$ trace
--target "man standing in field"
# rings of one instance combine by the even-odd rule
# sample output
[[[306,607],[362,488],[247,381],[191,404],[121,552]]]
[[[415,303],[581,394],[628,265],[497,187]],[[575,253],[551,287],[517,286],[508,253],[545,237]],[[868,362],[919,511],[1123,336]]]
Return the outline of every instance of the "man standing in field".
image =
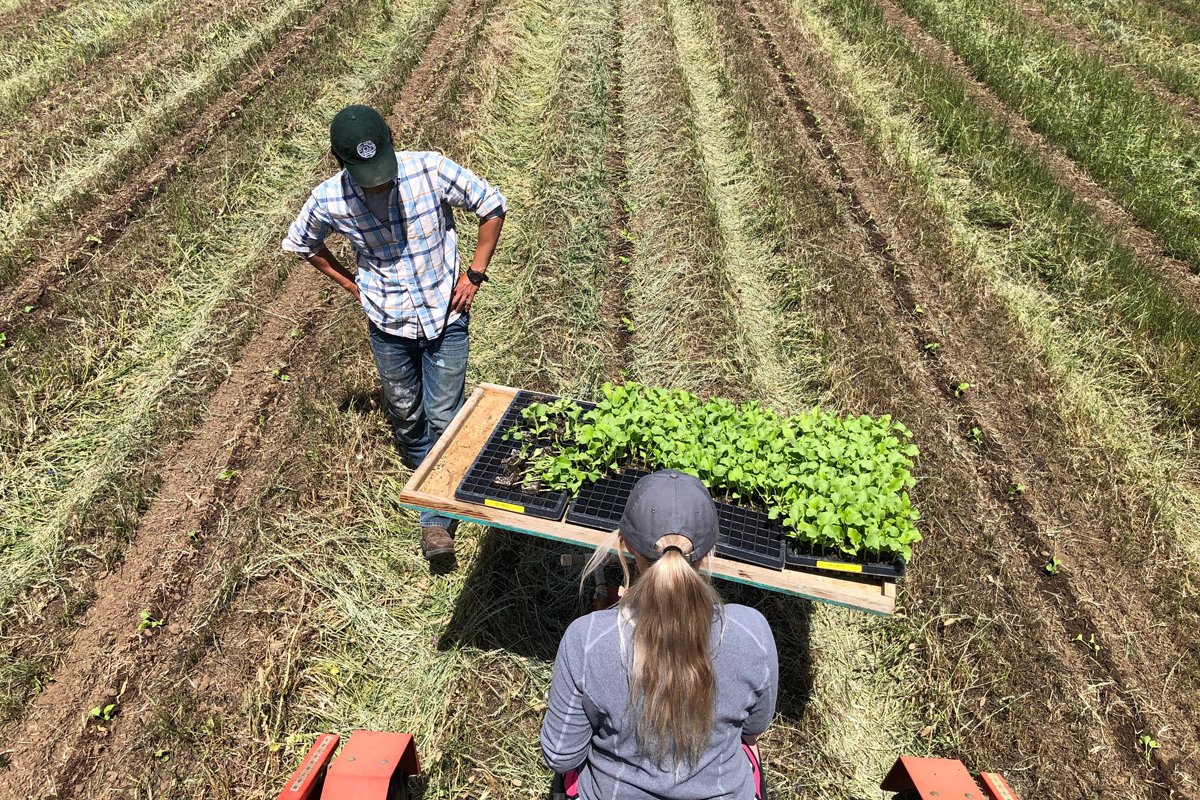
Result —
[[[469,311],[498,242],[507,202],[497,189],[458,164],[435,152],[395,152],[390,130],[379,113],[364,105],[351,105],[338,112],[331,125],[331,147],[343,170],[315,188],[282,243],[283,250],[297,253],[357,299],[368,316],[369,342],[380,378],[398,450],[411,467],[419,465],[463,403],[468,352]],[[431,512],[420,513],[422,551],[426,559],[453,558],[455,544],[449,533],[450,519]],[[472,211],[480,220],[477,246],[468,269],[462,274],[451,206]],[[354,247],[358,270],[353,276],[323,244],[332,231],[344,235]]]

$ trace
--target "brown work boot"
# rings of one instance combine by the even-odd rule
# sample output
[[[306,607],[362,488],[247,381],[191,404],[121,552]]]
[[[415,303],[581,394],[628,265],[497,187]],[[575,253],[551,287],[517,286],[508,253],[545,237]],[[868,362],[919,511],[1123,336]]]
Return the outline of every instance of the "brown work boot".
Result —
[[[455,545],[446,528],[438,526],[422,526],[421,531],[422,537],[421,546],[424,557],[430,561],[440,557],[453,556],[455,549]]]

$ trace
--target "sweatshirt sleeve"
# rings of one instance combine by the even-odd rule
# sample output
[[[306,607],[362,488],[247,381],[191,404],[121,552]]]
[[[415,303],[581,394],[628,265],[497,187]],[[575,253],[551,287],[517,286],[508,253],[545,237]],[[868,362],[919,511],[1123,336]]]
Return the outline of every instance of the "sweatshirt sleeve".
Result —
[[[547,709],[540,736],[542,750],[547,766],[556,773],[562,774],[578,768],[585,762],[590,754],[593,730],[584,708],[583,695],[583,667],[586,657],[584,650],[585,642],[580,625],[587,617],[579,619],[569,627],[560,644],[553,669],[552,679],[547,702]]]
[[[760,624],[753,627],[753,635],[760,648],[760,653],[753,663],[760,669],[761,684],[756,690],[754,700],[750,712],[742,726],[743,735],[757,736],[765,732],[775,713],[779,679],[778,656],[773,634],[764,617],[755,612]]]

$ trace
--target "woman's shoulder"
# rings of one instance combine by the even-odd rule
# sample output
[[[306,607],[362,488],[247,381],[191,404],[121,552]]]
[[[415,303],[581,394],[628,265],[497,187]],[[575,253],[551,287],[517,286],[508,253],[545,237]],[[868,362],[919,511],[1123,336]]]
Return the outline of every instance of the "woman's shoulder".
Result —
[[[592,612],[576,618],[568,627],[563,639],[577,645],[590,646],[597,641],[616,634],[618,622],[618,612],[616,608]]]
[[[725,604],[724,609],[726,636],[732,635],[751,640],[765,649],[769,642],[773,646],[773,634],[769,624],[761,612],[752,607],[736,604]]]

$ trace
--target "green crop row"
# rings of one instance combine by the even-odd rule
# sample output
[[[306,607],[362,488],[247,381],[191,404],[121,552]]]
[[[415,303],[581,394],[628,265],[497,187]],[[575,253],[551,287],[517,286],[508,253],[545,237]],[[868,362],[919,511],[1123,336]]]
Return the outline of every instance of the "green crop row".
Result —
[[[1134,0],[1041,0],[1041,5],[1055,18],[1066,19],[1085,32],[1090,41],[1107,43],[1123,59],[1163,82],[1168,88],[1200,101],[1200,61],[1197,57],[1197,47],[1200,43],[1200,25],[1157,7]]]
[[[522,412],[524,423],[505,434],[521,442],[527,477],[549,488],[578,492],[583,483],[625,469],[677,469],[697,476],[719,497],[744,505],[761,507],[795,539],[821,549],[833,549],[852,556],[870,553],[907,560],[920,536],[914,523],[920,518],[906,491],[914,485],[911,458],[919,454],[908,429],[888,416],[844,417],[816,408],[794,416],[783,416],[754,402],[738,404],[718,397],[706,401],[686,391],[652,388],[633,382],[622,385],[604,384],[601,403],[588,412],[568,401],[531,405]]]
[[[1183,114],[1141,89],[1127,72],[1110,66],[1097,56],[1080,53],[1031,21],[1011,5],[980,0],[899,0],[900,4],[932,34],[956,50],[977,77],[991,87],[1007,105],[1027,117],[1033,126],[1080,163],[1149,229],[1158,234],[1171,254],[1191,261],[1192,269],[1200,271],[1200,184],[1195,167],[1200,161],[1200,132]]]

